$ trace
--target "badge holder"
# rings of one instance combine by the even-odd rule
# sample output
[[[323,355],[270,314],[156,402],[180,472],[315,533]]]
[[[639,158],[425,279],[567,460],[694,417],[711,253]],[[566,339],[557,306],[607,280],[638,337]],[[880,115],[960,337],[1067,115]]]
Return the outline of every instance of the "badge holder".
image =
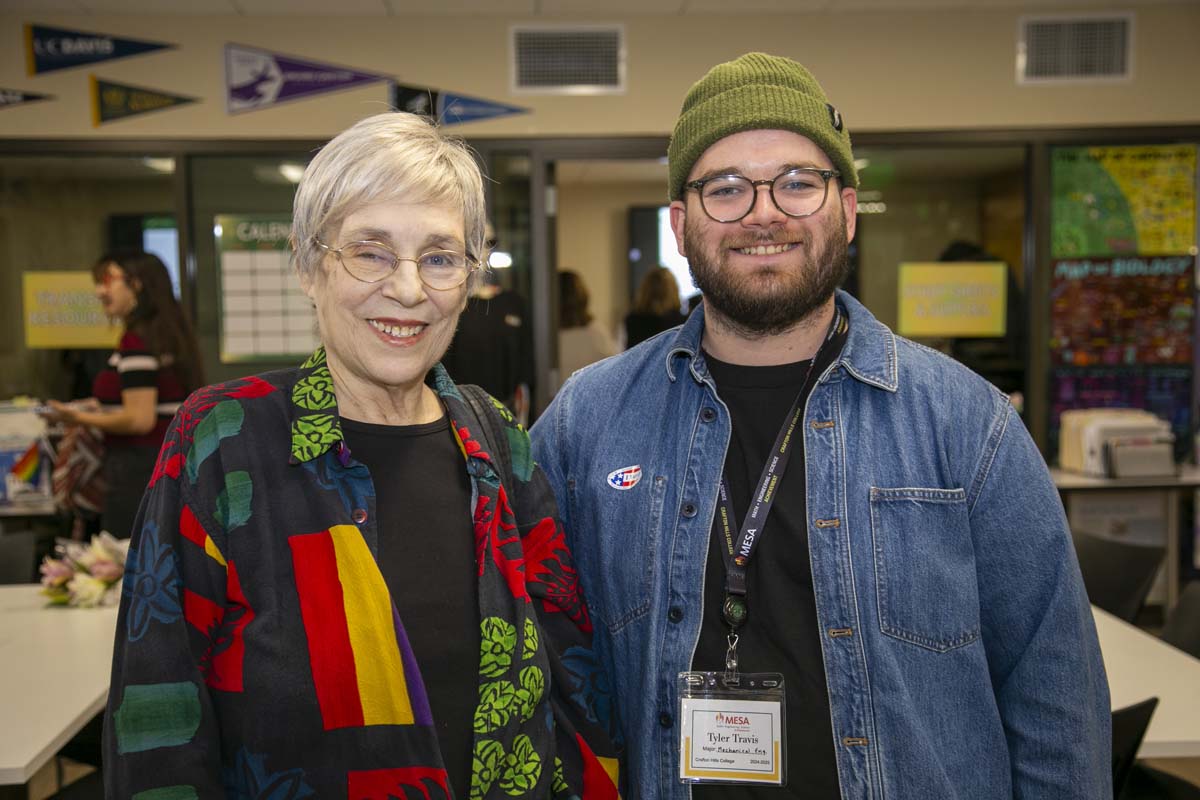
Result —
[[[677,680],[680,702],[679,781],[685,783],[724,784],[786,785],[786,752],[784,710],[784,678],[780,673],[738,673],[735,655],[725,672],[681,672]],[[736,643],[730,649],[735,653]]]

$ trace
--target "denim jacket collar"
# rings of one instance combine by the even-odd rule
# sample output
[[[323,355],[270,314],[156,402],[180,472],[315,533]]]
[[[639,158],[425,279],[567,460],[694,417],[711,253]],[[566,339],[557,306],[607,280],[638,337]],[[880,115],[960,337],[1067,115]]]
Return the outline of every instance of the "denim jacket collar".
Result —
[[[844,366],[849,374],[866,384],[894,393],[899,387],[899,376],[896,341],[893,332],[874,318],[854,297],[838,289],[835,300],[849,319],[849,335],[836,363]],[[685,360],[693,378],[699,383],[707,381],[707,371],[699,357],[704,324],[704,309],[702,304],[691,315],[675,335],[673,345],[667,352],[665,363],[666,374],[669,381],[674,382],[680,374],[678,370]]]

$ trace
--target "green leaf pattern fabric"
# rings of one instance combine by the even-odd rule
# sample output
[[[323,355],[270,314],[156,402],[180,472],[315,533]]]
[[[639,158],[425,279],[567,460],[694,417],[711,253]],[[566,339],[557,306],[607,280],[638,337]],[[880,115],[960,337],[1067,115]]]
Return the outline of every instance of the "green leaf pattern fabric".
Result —
[[[308,411],[318,411],[330,409],[336,407],[336,400],[331,376],[327,367],[322,367],[299,381],[294,385],[292,393],[292,400],[295,405]]]
[[[526,618],[524,622],[524,646],[522,656],[522,660],[528,660],[534,658],[537,652],[539,643],[538,636],[538,630],[532,619]]]
[[[514,692],[517,706],[513,711],[519,711],[521,721],[525,722],[532,718],[537,705],[543,697],[545,686],[545,678],[540,668],[533,666],[529,666],[521,670],[519,677],[520,688]]]
[[[311,461],[344,439],[337,414],[337,402],[324,348],[318,348],[301,368],[303,374],[293,386],[290,399],[293,407],[293,420],[291,428],[291,456],[294,463]]]
[[[541,759],[528,736],[519,734],[514,741],[513,751],[506,755],[500,779],[500,788],[511,796],[517,797],[529,793],[536,785],[540,777],[542,765]]]
[[[476,741],[473,757],[472,779],[470,793],[472,800],[484,797],[495,783],[504,764],[504,751],[502,745],[496,741],[486,740]]]
[[[292,451],[300,460],[307,461],[316,457],[343,438],[340,428],[332,414],[314,414],[296,419],[292,428]]]
[[[480,672],[483,677],[494,678],[504,674],[511,667],[516,640],[516,628],[501,617],[488,617],[481,622],[481,643]]]
[[[511,682],[505,680],[488,682],[479,687],[479,700],[474,719],[474,732],[479,733],[491,733],[507,725],[514,708],[514,701],[517,697],[517,691]]]

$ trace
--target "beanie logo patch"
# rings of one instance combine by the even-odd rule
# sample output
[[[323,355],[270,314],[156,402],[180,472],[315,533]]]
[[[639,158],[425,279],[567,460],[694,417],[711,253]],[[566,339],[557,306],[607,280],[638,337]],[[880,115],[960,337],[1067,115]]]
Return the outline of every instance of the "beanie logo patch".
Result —
[[[843,121],[840,112],[831,104],[826,103],[830,115],[831,123],[834,129],[840,133],[843,129]]]

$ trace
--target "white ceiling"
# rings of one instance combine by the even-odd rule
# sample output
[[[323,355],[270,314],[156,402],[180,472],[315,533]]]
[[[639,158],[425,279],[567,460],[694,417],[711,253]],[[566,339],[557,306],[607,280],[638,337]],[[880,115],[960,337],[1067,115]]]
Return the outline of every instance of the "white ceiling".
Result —
[[[747,13],[855,12],[908,9],[1009,8],[1048,11],[1112,4],[1112,0],[939,0],[735,0],[551,0],[157,0],[0,0],[0,12],[27,12],[99,15],[128,14],[170,15],[303,16],[351,16],[468,15],[558,17],[670,14],[691,15]],[[1123,6],[1166,5],[1196,5],[1200,0],[1126,0]]]

